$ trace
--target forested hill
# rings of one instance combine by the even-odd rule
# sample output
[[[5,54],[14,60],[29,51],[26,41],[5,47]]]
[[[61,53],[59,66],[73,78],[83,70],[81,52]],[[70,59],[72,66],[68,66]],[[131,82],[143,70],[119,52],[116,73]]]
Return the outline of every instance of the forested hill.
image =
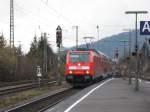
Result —
[[[88,48],[93,48],[100,51],[104,53],[110,57],[113,58],[114,56],[114,52],[117,47],[119,49],[119,53],[120,57],[122,57],[124,53],[124,43],[121,41],[129,41],[129,36],[129,32],[124,32],[122,33],[121,33],[107,37],[98,41],[94,42],[93,43],[88,45],[90,47]],[[148,36],[140,36],[139,31],[138,29],[138,43],[140,48],[143,44],[146,38],[148,38]],[[131,48],[133,52],[135,48],[134,49],[135,45],[135,31],[133,31],[130,33],[131,35]],[[128,53],[129,49],[129,43],[127,42],[125,43],[126,53]],[[80,45],[81,49],[83,47],[88,47],[85,44],[84,45]]]

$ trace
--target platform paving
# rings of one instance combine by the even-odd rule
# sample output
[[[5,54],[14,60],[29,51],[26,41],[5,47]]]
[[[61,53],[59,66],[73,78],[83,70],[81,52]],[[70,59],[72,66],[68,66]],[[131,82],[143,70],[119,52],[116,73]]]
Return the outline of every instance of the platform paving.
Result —
[[[149,83],[141,82],[140,85],[140,90],[139,92],[135,92],[134,90],[134,86],[129,86],[127,82],[121,79],[114,79],[98,89],[77,105],[73,108],[72,109],[70,112],[150,112],[150,85]]]
[[[140,81],[140,91],[138,92],[134,91],[134,80],[132,80],[132,85],[128,85],[128,81],[120,78],[116,78],[118,79],[114,79],[106,83],[94,91],[84,99],[82,100],[67,112],[150,112],[150,83],[146,81]],[[65,107],[65,102],[61,104],[64,104],[62,105],[58,105],[57,108],[50,111],[48,112],[66,112],[66,110],[70,107],[78,100],[88,92],[84,93],[83,91],[84,94],[81,96],[79,96],[77,100],[73,102],[66,106]],[[95,86],[93,86],[93,88],[97,86],[99,86],[97,85]],[[72,101],[68,101],[66,102],[70,102]],[[62,111],[62,107],[64,107],[63,109]]]

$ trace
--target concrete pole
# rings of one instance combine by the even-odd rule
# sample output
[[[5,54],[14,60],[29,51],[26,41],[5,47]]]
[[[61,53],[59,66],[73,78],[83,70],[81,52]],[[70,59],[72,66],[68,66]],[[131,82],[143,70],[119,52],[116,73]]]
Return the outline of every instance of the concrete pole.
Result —
[[[45,77],[47,74],[47,35],[48,34],[44,33],[44,65],[45,73]]]
[[[130,63],[131,65],[131,31],[133,30],[129,30],[129,67],[128,65],[129,69],[128,67],[129,71],[129,84],[130,86],[132,82],[131,79],[131,70],[130,65],[131,67]]]
[[[60,51],[61,47],[58,47],[58,85],[61,85],[61,80],[60,67]],[[61,45],[60,44],[60,46],[61,46]]]
[[[138,48],[137,35],[137,13],[135,13],[136,18],[135,25],[135,29],[136,33],[135,31],[136,34],[135,43],[136,41],[135,46],[136,60],[136,69],[137,67],[136,74],[136,78],[135,87],[135,91],[139,91],[139,75],[138,64],[139,64],[138,60],[139,62],[138,57]]]
[[[79,26],[73,26],[76,30],[76,49],[78,49],[78,30]]]

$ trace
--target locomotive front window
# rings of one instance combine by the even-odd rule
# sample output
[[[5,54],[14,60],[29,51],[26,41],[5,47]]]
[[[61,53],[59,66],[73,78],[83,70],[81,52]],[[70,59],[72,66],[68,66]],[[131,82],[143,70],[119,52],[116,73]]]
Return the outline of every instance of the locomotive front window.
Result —
[[[70,56],[71,62],[88,62],[89,60],[89,53],[70,53]]]

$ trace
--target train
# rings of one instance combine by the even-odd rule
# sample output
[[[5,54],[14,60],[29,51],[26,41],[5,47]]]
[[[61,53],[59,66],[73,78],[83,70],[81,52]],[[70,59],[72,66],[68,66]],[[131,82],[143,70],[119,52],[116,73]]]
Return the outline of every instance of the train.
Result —
[[[65,75],[66,81],[74,86],[80,86],[92,83],[107,77],[110,77],[112,74],[112,65],[110,59],[105,55],[101,52],[91,49],[82,49],[78,50],[71,50],[67,52],[66,59],[66,64]]]

